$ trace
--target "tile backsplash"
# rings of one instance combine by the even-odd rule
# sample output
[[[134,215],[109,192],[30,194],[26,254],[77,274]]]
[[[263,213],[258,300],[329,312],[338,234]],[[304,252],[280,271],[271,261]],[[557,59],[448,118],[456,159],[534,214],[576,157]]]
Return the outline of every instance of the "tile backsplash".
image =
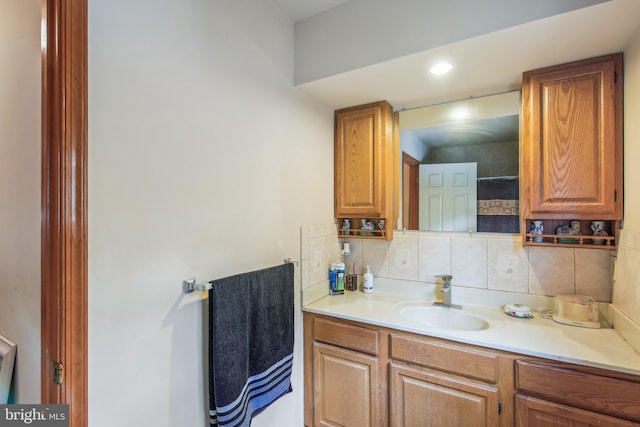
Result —
[[[367,265],[371,267],[374,276],[402,280],[436,283],[438,275],[450,273],[453,277],[453,285],[474,288],[552,296],[559,294],[572,294],[589,295],[602,302],[612,302],[612,269],[614,252],[609,250],[577,248],[523,247],[521,235],[475,233],[471,234],[431,233],[412,231],[395,231],[393,241],[352,238],[338,240],[335,224],[301,227],[301,245],[303,305],[328,294],[327,271],[330,263],[340,259],[340,242],[350,243],[350,254],[344,257],[348,272],[355,265],[357,274],[363,274]]]
[[[452,274],[454,285],[477,288],[551,296],[559,294],[576,294],[589,295],[602,302],[611,302],[613,251],[608,250],[577,248],[524,247],[520,235],[475,233],[470,235],[464,234],[430,233],[407,231],[398,231],[391,242],[367,239],[343,239],[350,243],[351,253],[344,258],[348,268],[355,262],[357,274],[362,274],[367,265],[371,266],[374,276],[424,282],[436,282],[439,274]]]
[[[613,292],[612,301],[616,308],[635,322],[640,325],[640,230],[622,229],[620,235],[616,266],[615,265]]]
[[[304,305],[316,300],[328,294],[329,287],[328,280],[328,270],[330,264],[340,259],[340,245],[337,235],[337,229],[335,224],[331,223],[329,224],[305,226],[301,227],[301,272],[302,304]]]

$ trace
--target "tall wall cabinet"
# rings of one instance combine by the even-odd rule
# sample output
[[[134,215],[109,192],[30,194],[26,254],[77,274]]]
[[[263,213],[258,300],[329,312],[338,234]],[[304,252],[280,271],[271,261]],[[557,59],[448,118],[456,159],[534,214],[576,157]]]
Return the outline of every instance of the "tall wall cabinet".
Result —
[[[622,132],[622,53],[606,56],[525,72],[522,87],[523,105],[521,175],[522,231],[526,245],[582,245],[588,247],[613,248],[623,211]],[[571,220],[580,222],[579,232],[568,237],[555,234],[557,227],[570,224]],[[609,235],[593,237],[591,227],[591,221],[603,221]],[[543,236],[529,234],[531,223],[534,219],[543,221]]]
[[[335,180],[335,216],[338,222],[341,237],[361,237],[391,240],[396,213],[395,209],[397,194],[395,190],[399,165],[399,152],[393,130],[393,111],[391,105],[385,101],[378,102],[339,110],[335,112]],[[364,230],[362,226],[367,223],[371,228]]]

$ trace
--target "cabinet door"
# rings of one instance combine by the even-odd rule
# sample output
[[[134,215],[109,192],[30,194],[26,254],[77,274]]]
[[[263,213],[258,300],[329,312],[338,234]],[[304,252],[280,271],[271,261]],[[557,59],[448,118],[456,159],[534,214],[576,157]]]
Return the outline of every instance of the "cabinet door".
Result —
[[[392,108],[386,101],[336,111],[335,116],[335,217],[382,218],[390,218],[392,213],[393,155]]]
[[[494,386],[428,369],[410,367],[392,364],[390,372],[391,378],[391,427],[449,426],[454,427],[499,426],[499,400],[498,389]]]
[[[351,351],[318,343],[314,343],[314,426],[366,427],[379,425],[380,421],[378,389],[379,380],[378,376],[379,368],[378,358]]]
[[[617,427],[636,427],[640,425],[636,423],[584,410],[518,394],[516,398],[517,427],[594,427],[598,426]]]
[[[622,213],[622,55],[617,54],[528,72],[523,74],[523,159],[522,172],[523,190],[522,195],[524,216],[531,218],[538,217],[565,219],[621,219]]]

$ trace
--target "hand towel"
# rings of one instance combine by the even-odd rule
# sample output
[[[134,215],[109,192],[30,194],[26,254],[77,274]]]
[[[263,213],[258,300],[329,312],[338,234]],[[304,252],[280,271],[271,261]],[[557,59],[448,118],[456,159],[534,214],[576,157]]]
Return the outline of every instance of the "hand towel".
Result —
[[[280,397],[292,391],[290,378],[293,359],[294,325],[294,272],[292,262],[281,265],[212,281],[212,288],[209,292],[209,381],[210,421],[212,426],[229,427],[249,427],[251,419]]]

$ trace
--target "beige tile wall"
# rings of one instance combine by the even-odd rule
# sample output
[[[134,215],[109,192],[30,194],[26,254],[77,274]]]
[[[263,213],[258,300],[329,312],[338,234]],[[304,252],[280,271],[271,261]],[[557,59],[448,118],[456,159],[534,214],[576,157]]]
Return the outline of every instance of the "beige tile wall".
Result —
[[[637,323],[640,324],[640,230],[631,230],[623,229],[621,231],[616,264],[615,263],[613,294],[613,304],[623,313]]]
[[[474,234],[468,235],[438,233],[394,232],[394,240],[389,242],[354,238],[343,240],[350,243],[351,254],[345,258],[348,270],[355,261],[357,274],[362,274],[367,265],[371,266],[374,276],[424,282],[437,282],[436,276],[442,274],[453,274],[453,284],[459,286],[551,296],[559,294],[578,294],[592,296],[599,301],[611,302],[613,251],[598,249],[530,247],[523,247],[521,237],[517,235]],[[636,266],[640,257],[640,231],[635,239],[639,246],[634,249]],[[635,307],[640,307],[637,303],[640,296],[634,293]]]
[[[302,304],[304,305],[316,300],[328,294],[329,287],[328,280],[328,271],[330,264],[339,260],[340,256],[340,244],[337,237],[337,229],[335,224],[331,223],[330,224],[302,226],[301,230],[301,274]]]
[[[423,233],[407,231],[394,233],[394,239],[390,242],[368,239],[344,239],[350,246],[351,253],[344,258],[348,272],[355,263],[356,273],[361,274],[370,266],[374,276],[421,282],[437,282],[436,275],[453,274],[453,284],[458,286],[551,296],[559,294],[575,294],[588,295],[604,302],[612,302],[612,270],[614,253],[609,250],[574,248],[523,247],[521,237],[516,235]],[[304,305],[324,296],[328,293],[328,269],[330,264],[340,259],[340,242],[337,237],[335,224],[325,224],[301,227],[301,279]],[[623,230],[617,255],[616,285],[613,291],[614,304],[623,312],[636,321],[640,322],[640,231],[631,232]]]

